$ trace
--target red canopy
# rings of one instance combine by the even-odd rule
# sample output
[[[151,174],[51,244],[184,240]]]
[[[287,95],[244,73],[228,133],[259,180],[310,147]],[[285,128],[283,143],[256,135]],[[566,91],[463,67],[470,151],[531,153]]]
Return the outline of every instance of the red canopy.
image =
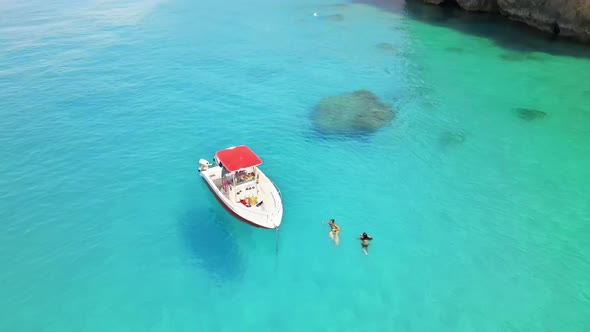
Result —
[[[242,145],[222,150],[216,152],[216,156],[218,160],[228,171],[232,172],[244,168],[255,166],[262,164],[261,160],[251,149],[246,146]]]

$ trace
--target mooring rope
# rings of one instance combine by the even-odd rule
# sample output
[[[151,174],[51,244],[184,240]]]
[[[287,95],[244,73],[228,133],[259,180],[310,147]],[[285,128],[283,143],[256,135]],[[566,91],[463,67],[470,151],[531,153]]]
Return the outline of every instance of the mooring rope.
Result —
[[[278,255],[278,227],[275,227],[276,232],[275,243],[276,254]]]

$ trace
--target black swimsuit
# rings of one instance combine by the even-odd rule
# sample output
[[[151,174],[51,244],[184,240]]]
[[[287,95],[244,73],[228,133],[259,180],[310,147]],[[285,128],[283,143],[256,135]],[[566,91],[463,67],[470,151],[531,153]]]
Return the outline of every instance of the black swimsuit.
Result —
[[[373,239],[371,238],[367,236],[368,237],[363,237],[361,238],[362,242],[362,244],[361,242],[362,247],[367,248],[369,245],[369,241]]]

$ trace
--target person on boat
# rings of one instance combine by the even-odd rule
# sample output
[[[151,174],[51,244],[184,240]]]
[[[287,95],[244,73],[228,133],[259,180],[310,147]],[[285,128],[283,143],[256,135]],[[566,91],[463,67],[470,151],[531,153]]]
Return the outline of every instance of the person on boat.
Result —
[[[327,223],[330,225],[331,229],[329,233],[329,236],[335,243],[337,246],[339,243],[339,235],[340,227],[335,223],[334,219],[329,219],[331,220]],[[327,222],[321,222],[324,224]]]
[[[362,249],[366,256],[367,254],[368,256],[368,251],[369,241],[373,239],[373,238],[369,236],[366,232],[363,232],[359,237],[359,238],[361,241]]]

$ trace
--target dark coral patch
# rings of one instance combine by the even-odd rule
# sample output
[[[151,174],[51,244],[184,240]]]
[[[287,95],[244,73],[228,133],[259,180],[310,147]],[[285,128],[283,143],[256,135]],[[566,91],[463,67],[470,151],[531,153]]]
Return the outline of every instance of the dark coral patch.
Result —
[[[391,106],[380,101],[378,97],[373,93],[367,90],[358,90],[351,93],[346,93],[341,95],[322,98],[319,104],[315,110],[312,117],[315,126],[320,132],[328,134],[356,134],[371,133],[376,131],[390,122],[396,116]]]
[[[383,42],[385,43],[380,43],[375,45],[375,47],[381,50],[387,51],[391,51],[396,49],[394,45],[390,43],[387,43]]]
[[[463,53],[464,51],[464,49],[459,47],[448,47],[447,46],[446,51],[454,53]]]
[[[401,49],[395,45],[394,44],[383,42],[385,43],[380,43],[375,45],[375,48],[380,52],[388,55],[395,56],[408,57],[412,55],[412,52],[407,50]]]
[[[513,53],[505,53],[500,55],[500,59],[501,58],[505,61],[515,62],[534,61],[543,62],[544,60],[543,58],[537,55],[527,52],[515,52]]]
[[[444,149],[463,144],[466,140],[466,136],[465,132],[461,131],[446,131],[441,134],[439,138],[439,142],[440,146]]]
[[[397,31],[408,31],[408,27],[404,25],[398,25],[390,27],[390,30]]]
[[[344,20],[344,15],[340,14],[332,14],[330,15],[319,15],[319,18],[322,20],[338,22],[340,22]]]
[[[401,55],[405,55],[403,51],[402,51],[397,47],[393,44],[384,42],[385,43],[380,43],[375,45],[375,47],[379,52],[390,55],[394,56]]]
[[[515,114],[519,117],[519,118],[528,122],[541,119],[545,117],[547,114],[546,112],[534,109],[524,108],[518,108],[514,109]]]

